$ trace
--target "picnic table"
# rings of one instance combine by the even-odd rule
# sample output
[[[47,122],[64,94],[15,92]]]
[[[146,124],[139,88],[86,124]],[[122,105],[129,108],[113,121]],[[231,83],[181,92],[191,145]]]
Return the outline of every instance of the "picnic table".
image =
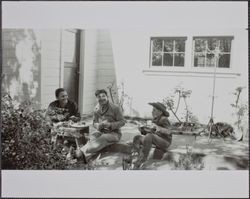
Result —
[[[51,131],[52,135],[52,143],[54,144],[55,148],[57,144],[59,139],[64,140],[66,140],[74,143],[75,145],[76,143],[76,147],[79,148],[79,146],[85,144],[87,141],[89,133],[89,125],[87,125],[84,121],[76,122],[68,121],[64,121],[66,122],[62,122],[54,123]]]

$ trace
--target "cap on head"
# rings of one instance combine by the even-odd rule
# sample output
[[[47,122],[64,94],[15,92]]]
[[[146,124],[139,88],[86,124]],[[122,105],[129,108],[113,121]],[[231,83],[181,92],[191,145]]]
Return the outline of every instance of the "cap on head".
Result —
[[[169,117],[169,113],[166,109],[166,106],[163,104],[159,102],[155,102],[153,103],[149,103],[149,105],[151,105],[158,110],[159,110],[167,117]]]

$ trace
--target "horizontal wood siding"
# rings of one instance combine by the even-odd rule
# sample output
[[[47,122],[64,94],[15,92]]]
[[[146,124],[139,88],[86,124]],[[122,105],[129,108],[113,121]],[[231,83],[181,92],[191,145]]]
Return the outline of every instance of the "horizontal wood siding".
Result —
[[[93,110],[96,103],[94,92],[95,94],[97,83],[97,53],[98,39],[97,41],[98,31],[96,30],[85,30],[84,40],[80,41],[84,43],[82,43],[82,49],[83,49],[80,56],[81,61],[80,63],[81,71],[83,76],[82,95],[82,106],[81,110],[83,114],[90,114],[94,111]]]
[[[42,74],[41,72],[42,78],[42,104],[45,109],[49,104],[51,102],[56,99],[55,98],[55,91],[59,86],[60,88],[60,63],[61,65],[60,59],[61,59],[60,55],[61,51],[60,44],[60,30],[42,30]]]
[[[84,57],[82,54],[82,59],[84,59],[84,72],[83,95],[83,104],[82,111],[87,114],[93,112],[93,109],[96,104],[95,93],[96,89],[104,89],[108,90],[107,87],[114,81],[116,81],[115,74],[114,60],[113,57],[112,45],[109,30],[85,30],[84,49]],[[113,88],[116,89],[116,83]]]
[[[114,81],[115,82],[113,88],[115,90],[117,90],[116,79],[116,74],[114,60],[112,47],[112,43],[110,35],[110,32],[107,30],[99,30],[98,35],[98,43],[97,56],[98,54],[97,61],[98,59],[97,65],[97,69],[98,73],[97,78],[98,76],[97,88],[99,89],[103,88],[107,90],[108,90],[107,87],[111,85]],[[114,95],[115,101],[116,102],[117,101],[117,97],[115,96]]]

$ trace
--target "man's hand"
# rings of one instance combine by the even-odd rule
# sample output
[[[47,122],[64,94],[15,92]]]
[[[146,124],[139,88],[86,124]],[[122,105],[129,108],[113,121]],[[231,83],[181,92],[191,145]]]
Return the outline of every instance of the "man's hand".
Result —
[[[103,128],[110,129],[111,125],[111,123],[106,121],[104,121],[103,123],[102,121]]]
[[[65,118],[65,116],[60,114],[57,115],[57,120],[59,121],[63,121]]]
[[[102,128],[103,130],[103,125],[100,123],[95,123],[94,126],[96,129],[100,131]]]
[[[159,134],[161,127],[155,124],[152,124],[152,129],[155,129],[155,133],[158,134]]]
[[[111,128],[111,123],[107,121],[103,121],[99,123],[94,123],[94,127],[98,130],[100,131],[104,129],[108,130],[109,129]]]
[[[74,122],[80,121],[79,120],[79,118],[73,115],[70,117],[68,118]]]

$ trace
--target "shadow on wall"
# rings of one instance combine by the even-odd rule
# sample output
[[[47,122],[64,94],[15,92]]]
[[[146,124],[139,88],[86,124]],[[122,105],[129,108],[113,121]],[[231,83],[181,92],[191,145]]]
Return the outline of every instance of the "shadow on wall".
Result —
[[[12,98],[20,102],[27,100],[32,101],[38,105],[40,101],[40,83],[41,61],[41,49],[39,37],[38,33],[31,29],[4,29],[2,33],[3,61],[2,87],[4,92],[8,92]]]

